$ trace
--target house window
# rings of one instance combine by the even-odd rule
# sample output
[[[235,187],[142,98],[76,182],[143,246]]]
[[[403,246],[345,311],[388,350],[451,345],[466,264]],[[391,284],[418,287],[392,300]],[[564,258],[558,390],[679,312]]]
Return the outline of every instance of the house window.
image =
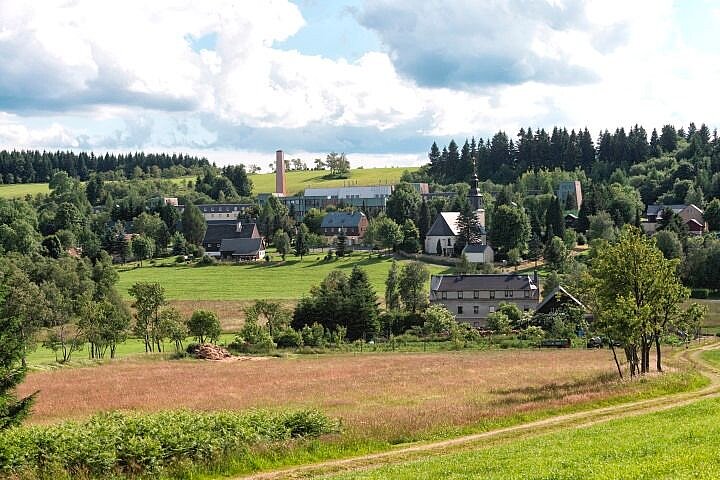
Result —
[[[463,313],[463,306],[458,306],[457,309],[457,313],[460,315],[464,314]]]
[[[446,300],[447,298],[447,293],[448,292],[444,291],[442,292],[441,293],[441,299]]]
[[[478,299],[480,298],[480,294],[479,290],[475,290],[473,293],[473,297],[474,299]]]
[[[457,298],[459,299],[463,299],[463,291],[458,291],[457,294]]]
[[[511,297],[513,297],[513,291],[511,290],[506,290],[505,292],[505,296],[506,298]]]
[[[489,297],[490,299],[494,299],[495,297],[495,291],[489,291]]]
[[[489,309],[489,313],[494,313],[495,311],[495,306],[490,306]]]
[[[478,313],[479,315],[479,306],[475,305],[474,307],[473,305],[473,313],[477,315]]]
[[[530,296],[530,290],[525,290],[524,292],[524,296],[525,298],[529,298]]]

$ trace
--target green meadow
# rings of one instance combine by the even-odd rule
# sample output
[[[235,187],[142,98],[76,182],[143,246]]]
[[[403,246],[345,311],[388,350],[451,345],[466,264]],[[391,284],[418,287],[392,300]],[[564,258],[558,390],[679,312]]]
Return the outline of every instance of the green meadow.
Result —
[[[334,269],[340,269],[349,275],[354,266],[359,266],[365,270],[378,295],[382,298],[385,289],[384,285],[391,262],[389,257],[378,258],[376,254],[371,257],[365,252],[355,252],[352,256],[325,261],[324,254],[311,254],[301,259],[288,254],[286,262],[264,262],[237,264],[227,263],[204,267],[171,264],[167,262],[154,265],[145,262],[142,268],[137,268],[135,263],[130,266],[120,267],[118,289],[124,297],[129,298],[128,289],[136,282],[158,282],[162,284],[169,300],[243,300],[266,299],[276,300],[297,299],[308,293],[311,287],[318,284]],[[448,273],[448,268],[434,265],[427,265],[430,273]],[[271,251],[273,260],[280,260],[279,256]]]
[[[329,171],[291,171],[286,173],[286,178],[288,194],[295,194],[307,188],[320,188],[341,187],[347,185],[356,185],[363,186],[383,184],[394,184],[399,182],[404,171],[416,171],[418,167],[402,167],[398,168],[381,168],[353,169],[347,179],[337,179],[329,178]],[[256,174],[249,176],[253,182],[253,194],[275,192],[275,174],[269,173],[267,174]]]
[[[19,198],[24,197],[28,194],[33,195],[41,193],[49,193],[49,188],[47,183],[32,183],[28,184],[6,184],[0,185],[0,198]]]
[[[712,399],[662,412],[612,421],[585,428],[574,428],[530,438],[517,440],[455,453],[433,455],[422,459],[362,472],[354,472],[333,477],[333,479],[398,480],[413,480],[425,478],[504,480],[525,479],[561,480],[580,479],[586,480],[615,479],[720,479],[720,421],[720,400]]]

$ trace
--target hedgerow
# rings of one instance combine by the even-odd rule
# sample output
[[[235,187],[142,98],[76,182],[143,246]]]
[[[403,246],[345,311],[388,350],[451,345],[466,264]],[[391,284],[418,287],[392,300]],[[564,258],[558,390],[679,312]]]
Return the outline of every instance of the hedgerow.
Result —
[[[3,475],[34,478],[51,478],[72,477],[101,478],[118,475],[132,476],[154,474],[177,465],[191,463],[210,463],[230,454],[241,454],[256,445],[305,437],[314,437],[338,431],[338,423],[314,409],[282,412],[253,411],[247,412],[211,412],[173,411],[149,414],[102,413],[80,422],[71,421],[49,426],[29,426],[17,427],[0,432],[0,471]]]

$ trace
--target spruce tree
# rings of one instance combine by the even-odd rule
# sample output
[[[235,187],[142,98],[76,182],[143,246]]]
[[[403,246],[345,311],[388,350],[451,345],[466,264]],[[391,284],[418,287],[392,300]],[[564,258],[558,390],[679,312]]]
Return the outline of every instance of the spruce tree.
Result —
[[[423,198],[420,208],[418,218],[418,228],[420,233],[420,237],[421,243],[425,244],[424,243],[427,233],[431,226],[430,221],[431,223],[429,207],[425,199]]]
[[[185,207],[182,216],[182,223],[183,233],[188,241],[192,244],[197,246],[201,245],[207,229],[207,225],[202,213],[192,202],[188,202]]]
[[[376,293],[371,284],[365,271],[356,265],[353,269],[349,279],[349,288],[348,309],[352,314],[347,321],[347,334],[348,338],[366,339],[371,339],[377,332],[379,328],[378,320],[379,314],[379,307]]]
[[[456,226],[459,232],[459,237],[456,246],[456,250],[458,247],[461,251],[465,245],[479,243],[481,239],[481,227],[475,211],[470,206],[468,202],[465,202],[462,209],[459,213]]]
[[[549,206],[546,215],[546,242],[549,242],[552,238],[550,234],[563,238],[565,229],[563,216],[559,198],[555,196]]]
[[[308,254],[309,250],[307,243],[307,235],[309,231],[306,225],[301,223],[298,228],[297,233],[295,239],[295,255],[300,257],[302,261],[304,255]]]
[[[347,253],[347,237],[343,228],[337,236],[335,242],[336,255],[339,257],[344,257]]]

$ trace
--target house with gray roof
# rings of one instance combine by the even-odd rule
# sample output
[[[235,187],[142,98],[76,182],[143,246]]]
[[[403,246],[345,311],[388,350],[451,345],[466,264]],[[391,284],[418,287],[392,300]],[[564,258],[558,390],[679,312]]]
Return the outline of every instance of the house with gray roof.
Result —
[[[475,264],[494,263],[494,251],[490,245],[484,244],[467,244],[464,248],[462,253],[466,256],[469,262]]]
[[[237,262],[244,261],[254,261],[259,260],[265,257],[265,250],[262,238],[232,238],[230,239],[222,239],[220,249],[220,257],[225,260],[233,260]]]
[[[457,321],[467,323],[475,327],[485,327],[487,323],[487,317],[498,309],[501,303],[511,303],[517,305],[522,311],[533,312],[539,304],[540,294],[536,275],[509,273],[511,274],[477,274],[435,275],[431,276],[430,299],[430,304],[443,304],[454,314]]]
[[[208,256],[221,257],[221,245],[223,240],[238,239],[262,238],[255,223],[244,223],[234,220],[232,221],[215,221],[207,223],[207,229],[202,244]]]
[[[330,239],[334,239],[342,232],[347,238],[349,244],[359,244],[366,232],[369,223],[365,214],[356,210],[355,212],[330,212],[324,216],[320,227],[323,235]]]
[[[687,205],[682,204],[670,205],[655,204],[647,206],[646,215],[646,221],[641,224],[646,233],[651,234],[655,233],[657,229],[657,223],[661,220],[663,212],[667,209],[672,210],[675,214],[679,215],[683,222],[688,228],[690,234],[697,235],[702,235],[707,229],[703,210],[693,204]]]

